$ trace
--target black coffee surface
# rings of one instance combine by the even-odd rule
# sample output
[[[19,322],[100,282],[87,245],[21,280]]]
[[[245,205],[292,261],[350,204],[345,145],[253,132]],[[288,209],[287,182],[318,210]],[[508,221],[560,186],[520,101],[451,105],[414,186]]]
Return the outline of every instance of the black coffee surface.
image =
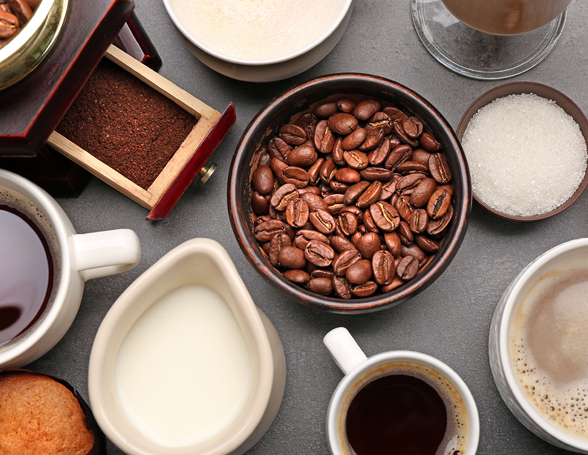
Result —
[[[49,251],[48,243],[37,226],[28,217],[11,207],[0,205],[0,346],[8,342],[25,331],[39,318],[48,301],[51,294],[53,279],[53,264]]]
[[[443,400],[437,391],[430,385],[418,378],[406,375],[389,375],[375,380],[361,389],[351,402],[346,419],[346,429],[349,442],[354,452],[358,455],[402,454],[419,455],[434,455],[444,438],[447,426],[447,411]]]

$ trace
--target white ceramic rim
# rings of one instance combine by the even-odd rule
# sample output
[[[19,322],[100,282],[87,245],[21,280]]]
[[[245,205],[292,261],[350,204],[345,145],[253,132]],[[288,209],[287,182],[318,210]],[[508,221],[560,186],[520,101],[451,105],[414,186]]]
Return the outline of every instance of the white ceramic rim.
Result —
[[[310,44],[304,47],[299,50],[289,54],[271,59],[259,60],[238,59],[221,54],[205,45],[191,34],[183,24],[176,14],[171,4],[171,0],[162,0],[168,14],[172,20],[174,24],[184,36],[188,40],[205,52],[219,59],[230,63],[255,66],[275,64],[290,60],[303,54],[314,48],[327,39],[338,27],[344,19],[354,0],[343,0],[343,5],[336,18],[329,28],[320,36]]]
[[[101,381],[102,369],[108,349],[112,348],[111,343],[112,333],[118,328],[120,319],[131,305],[128,295],[134,295],[136,287],[140,289],[146,286],[144,282],[153,279],[153,274],[157,277],[167,269],[176,266],[182,258],[194,254],[208,254],[226,274],[238,278],[233,283],[246,298],[247,304],[241,307],[249,321],[253,334],[256,339],[259,358],[259,379],[257,395],[239,429],[240,434],[239,438],[235,438],[229,446],[222,446],[223,454],[232,453],[248,440],[260,423],[268,407],[274,380],[274,364],[269,339],[258,311],[226,250],[217,241],[201,238],[187,241],[168,252],[133,282],[114,303],[100,325],[91,349],[88,379],[89,397],[94,416],[100,427],[107,436],[115,445],[126,453],[157,454],[192,453],[197,454],[202,452],[188,452],[201,443],[175,447],[162,446],[144,437],[143,441],[151,452],[137,451],[137,447],[127,442],[124,428],[114,425],[107,408],[103,404],[105,400],[104,388],[110,386]],[[203,453],[209,454],[220,454],[218,445]],[[134,428],[130,420],[128,425]],[[126,415],[121,411],[127,421]]]
[[[64,309],[72,273],[72,264],[70,258],[68,240],[70,234],[65,226],[63,216],[59,211],[59,207],[53,198],[40,187],[26,179],[14,173],[0,169],[0,188],[7,188],[17,192],[26,198],[30,199],[34,204],[39,206],[50,222],[57,239],[60,259],[60,267],[58,279],[58,289],[52,304],[40,325],[22,340],[10,348],[0,352],[0,365],[10,361],[21,356],[34,347],[45,334],[53,327],[58,316]],[[8,181],[8,185],[4,186],[2,180]],[[15,190],[14,186],[20,188]]]
[[[329,406],[327,416],[328,445],[332,453],[338,455],[342,454],[340,448],[337,427],[337,421],[342,400],[352,384],[365,372],[379,365],[391,362],[402,361],[409,361],[427,366],[437,371],[446,377],[453,385],[462,398],[465,405],[468,416],[469,431],[468,436],[468,443],[465,455],[472,455],[476,453],[479,442],[480,430],[480,424],[478,410],[473,395],[461,377],[450,367],[438,359],[429,355],[413,351],[398,350],[385,352],[369,357],[367,361],[362,364],[351,373],[344,376],[332,396]]]
[[[506,301],[499,329],[499,356],[510,391],[526,414],[533,420],[536,425],[556,439],[570,446],[588,452],[588,440],[576,437],[549,424],[545,418],[541,415],[525,397],[516,380],[509,361],[509,342],[508,335],[509,322],[516,307],[517,299],[525,285],[537,272],[542,267],[559,256],[567,252],[581,247],[588,248],[588,238],[582,238],[563,243],[549,250],[531,262],[515,280]]]

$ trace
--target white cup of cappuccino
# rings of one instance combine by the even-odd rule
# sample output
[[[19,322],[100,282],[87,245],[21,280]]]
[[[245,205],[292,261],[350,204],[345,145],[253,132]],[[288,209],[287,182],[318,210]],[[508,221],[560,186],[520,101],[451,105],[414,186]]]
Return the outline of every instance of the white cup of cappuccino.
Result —
[[[463,455],[475,455],[478,447],[480,428],[478,412],[473,396],[465,383],[457,373],[447,365],[434,357],[414,351],[389,351],[367,357],[346,328],[340,327],[330,331],[324,338],[324,343],[336,363],[345,375],[333,393],[327,413],[327,440],[331,455],[361,455],[375,453],[433,453]]]
[[[49,194],[32,182],[16,174],[0,169],[0,300],[0,369],[21,367],[37,359],[50,350],[65,334],[73,322],[80,306],[85,280],[125,272],[137,265],[140,259],[140,246],[138,237],[132,230],[124,229],[83,234],[76,234],[74,227],[64,211]],[[34,267],[43,262],[43,267]]]
[[[571,451],[588,454],[588,358],[586,351],[588,342],[588,239],[577,239],[557,246],[532,261],[513,281],[505,291],[497,306],[490,329],[489,346],[490,365],[499,392],[512,413],[531,431],[544,440],[558,447]]]

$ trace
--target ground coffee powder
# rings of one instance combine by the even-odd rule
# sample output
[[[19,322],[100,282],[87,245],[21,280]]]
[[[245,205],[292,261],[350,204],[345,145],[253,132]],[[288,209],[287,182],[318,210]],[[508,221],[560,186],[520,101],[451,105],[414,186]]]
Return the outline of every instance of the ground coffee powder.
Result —
[[[104,57],[56,129],[61,134],[144,189],[148,189],[197,122],[196,118],[169,99],[114,63]]]

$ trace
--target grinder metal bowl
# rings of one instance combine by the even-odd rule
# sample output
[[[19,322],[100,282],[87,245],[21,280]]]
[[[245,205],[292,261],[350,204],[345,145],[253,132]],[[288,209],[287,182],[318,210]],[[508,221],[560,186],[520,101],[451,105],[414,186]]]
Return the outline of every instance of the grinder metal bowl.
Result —
[[[47,54],[56,41],[62,28],[67,12],[68,0],[42,0],[31,18],[17,35],[6,45],[0,49],[0,90],[9,87],[20,80],[36,68]]]

